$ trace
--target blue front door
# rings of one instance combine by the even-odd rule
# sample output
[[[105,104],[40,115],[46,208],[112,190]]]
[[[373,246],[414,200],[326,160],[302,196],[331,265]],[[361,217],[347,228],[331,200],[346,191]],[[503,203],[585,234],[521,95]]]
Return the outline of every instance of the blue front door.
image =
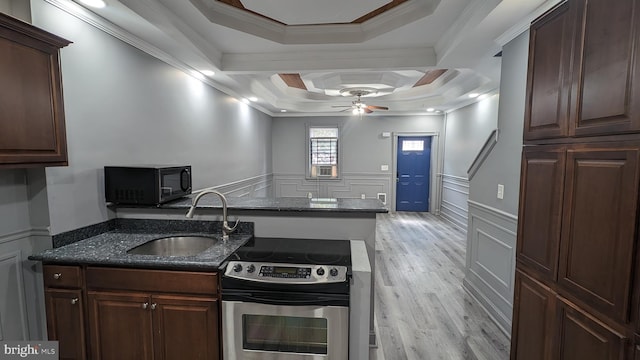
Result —
[[[429,210],[429,197],[430,159],[431,137],[398,137],[397,162],[397,174],[396,207],[396,211],[409,211],[424,212]]]

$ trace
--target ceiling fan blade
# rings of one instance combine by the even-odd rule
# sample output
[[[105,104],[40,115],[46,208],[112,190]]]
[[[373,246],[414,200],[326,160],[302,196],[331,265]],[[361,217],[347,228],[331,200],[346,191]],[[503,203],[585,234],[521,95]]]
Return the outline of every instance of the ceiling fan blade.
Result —
[[[382,110],[389,110],[389,108],[388,107],[372,105],[368,105],[367,107],[371,109]]]
[[[373,110],[370,110],[368,107],[364,107],[366,108],[363,108],[364,112],[368,114],[373,112]]]

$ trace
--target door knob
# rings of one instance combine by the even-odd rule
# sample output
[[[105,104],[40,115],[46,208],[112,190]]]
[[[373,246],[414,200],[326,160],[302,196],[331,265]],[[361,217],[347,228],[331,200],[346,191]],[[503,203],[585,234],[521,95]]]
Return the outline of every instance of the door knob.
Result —
[[[74,305],[78,303],[79,299],[78,298],[74,298],[72,299],[71,300],[71,304]]]

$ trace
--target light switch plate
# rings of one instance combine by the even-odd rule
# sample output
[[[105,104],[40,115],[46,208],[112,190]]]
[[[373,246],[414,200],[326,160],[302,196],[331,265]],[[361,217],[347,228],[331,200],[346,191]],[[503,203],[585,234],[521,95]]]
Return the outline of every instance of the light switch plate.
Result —
[[[380,169],[382,170],[380,171],[387,171],[389,170],[389,166],[387,165],[381,165]]]
[[[499,199],[503,199],[504,195],[504,185],[502,184],[498,184],[497,194],[497,198]]]

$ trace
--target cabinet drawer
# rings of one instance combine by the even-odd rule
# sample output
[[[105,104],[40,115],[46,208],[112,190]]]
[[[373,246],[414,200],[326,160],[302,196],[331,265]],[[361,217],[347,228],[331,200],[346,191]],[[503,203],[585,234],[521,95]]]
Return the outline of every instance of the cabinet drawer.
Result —
[[[218,284],[218,278],[216,273],[209,273],[180,271],[112,268],[88,267],[86,273],[87,289],[107,289],[126,290],[144,292],[181,293],[190,294],[213,295],[217,294]]]
[[[78,288],[82,287],[81,271],[79,266],[44,265],[43,270],[44,283],[45,287],[57,287]]]

